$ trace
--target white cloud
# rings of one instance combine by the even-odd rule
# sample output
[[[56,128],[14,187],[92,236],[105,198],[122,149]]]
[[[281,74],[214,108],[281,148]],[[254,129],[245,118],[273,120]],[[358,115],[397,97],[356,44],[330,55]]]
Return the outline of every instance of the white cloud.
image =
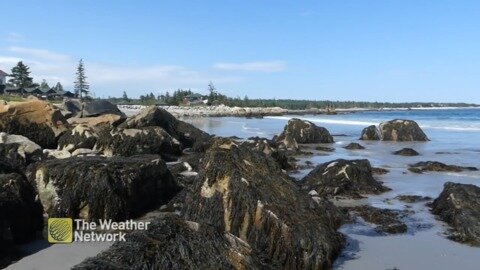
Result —
[[[213,81],[216,83],[231,83],[241,81],[243,77],[220,74],[216,74],[209,69],[203,70],[194,70],[187,67],[172,65],[130,66],[108,63],[95,62],[84,59],[86,70],[87,80],[91,85],[91,89],[99,96],[120,96],[122,91],[130,91],[132,96],[143,94],[141,91],[160,91],[166,89],[189,88],[194,88],[205,89],[209,81]],[[36,82],[40,82],[43,78],[51,85],[61,82],[68,89],[72,89],[75,78],[75,73],[78,62],[78,58],[68,55],[62,54],[48,50],[42,49],[13,46],[0,51],[0,69],[9,72],[20,60],[30,67],[31,74]]]
[[[70,56],[53,52],[48,50],[42,49],[36,49],[21,47],[13,46],[7,49],[9,50],[9,51],[18,55],[24,55],[28,57],[32,57],[32,58],[45,60],[53,62],[62,61],[68,61],[72,58]]]
[[[282,61],[272,61],[268,62],[257,62],[235,63],[218,63],[214,64],[214,68],[216,69],[230,71],[236,71],[257,72],[261,72],[270,73],[284,71],[287,66],[286,62]]]
[[[8,34],[7,35],[6,40],[10,42],[19,42],[24,40],[24,36],[18,33],[12,32]]]

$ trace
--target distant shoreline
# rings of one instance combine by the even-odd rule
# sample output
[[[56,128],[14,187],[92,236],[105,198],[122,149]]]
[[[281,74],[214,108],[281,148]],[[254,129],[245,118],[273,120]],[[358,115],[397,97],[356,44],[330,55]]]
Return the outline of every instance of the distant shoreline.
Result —
[[[371,111],[395,111],[418,110],[441,110],[464,109],[480,109],[480,107],[434,107],[400,108],[354,108],[329,110],[313,108],[311,109],[297,110],[285,109],[278,107],[231,107],[223,105],[217,106],[157,106],[166,110],[177,117],[255,117],[272,116],[295,115],[309,115],[332,114],[341,114]],[[128,116],[132,116],[150,106],[144,105],[117,105],[120,110]]]

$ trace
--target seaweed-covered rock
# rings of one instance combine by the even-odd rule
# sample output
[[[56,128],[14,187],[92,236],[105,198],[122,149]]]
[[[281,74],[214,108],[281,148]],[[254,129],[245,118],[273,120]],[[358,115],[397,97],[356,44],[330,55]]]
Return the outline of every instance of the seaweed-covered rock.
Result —
[[[16,244],[23,244],[34,239],[37,232],[41,230],[43,226],[43,220],[41,206],[35,200],[35,194],[34,189],[23,175],[13,173],[9,174],[0,174],[0,269],[21,257],[21,253],[15,247]]]
[[[162,128],[173,137],[180,141],[185,148],[192,147],[196,143],[200,143],[210,139],[210,135],[204,132],[190,124],[177,119],[171,114],[165,110],[154,106],[150,106],[142,111],[134,117],[128,119],[118,127],[121,128],[134,128],[136,129],[146,127],[157,126]]]
[[[362,134],[360,139],[365,140],[372,140],[395,141],[430,141],[426,135],[416,122],[411,120],[396,119],[381,123],[378,128],[373,125],[363,129]]]
[[[89,220],[104,219],[123,220],[135,217],[149,209],[167,201],[178,192],[179,188],[163,161],[157,155],[145,155],[143,156],[133,156],[128,158],[120,157],[105,158],[101,157],[78,157],[59,160],[49,160],[37,163],[29,168],[28,175],[29,180],[36,185],[40,200],[46,213],[51,217],[62,217],[83,218]]]
[[[348,150],[361,150],[366,148],[358,143],[351,143],[346,146],[344,148]]]
[[[91,127],[81,124],[76,126],[70,131],[66,132],[59,137],[58,144],[58,150],[65,150],[71,152],[75,151],[76,149],[83,148],[93,149],[97,140],[98,134]]]
[[[357,198],[363,197],[360,194],[378,194],[390,190],[372,176],[372,168],[369,161],[365,159],[350,160],[340,159],[327,162],[319,165],[306,176],[302,179],[301,183],[304,190],[315,190],[320,196],[341,196]]]
[[[21,172],[25,168],[26,162],[25,156],[21,155],[19,150],[20,144],[6,144],[0,143],[0,174],[6,173]]]
[[[396,234],[403,233],[407,232],[407,225],[400,219],[408,214],[406,211],[393,210],[389,209],[381,209],[366,205],[347,208],[353,216],[360,216],[364,221],[378,225],[375,229],[376,231],[381,233]]]
[[[60,134],[68,129],[68,124],[62,114],[50,104],[46,102],[37,100],[15,103],[10,103],[7,105],[0,105],[0,131],[1,131],[11,134],[21,135],[26,137],[39,145],[43,148],[57,148],[57,138]]]
[[[14,243],[25,243],[35,238],[36,232],[42,229],[43,221],[41,207],[35,200],[35,190],[23,175],[15,173],[9,174],[0,174],[0,243],[8,239],[4,239],[4,237],[11,237]]]
[[[331,147],[320,146],[316,146],[315,149],[315,150],[327,152],[334,152],[335,150],[335,148]]]
[[[137,231],[126,236],[126,242],[117,242],[107,250],[92,258],[87,259],[72,269],[179,269],[278,269],[281,265],[276,265],[263,259],[264,254],[260,254],[254,251],[247,243],[230,233],[222,232],[211,226],[181,219],[171,216],[166,216],[165,218],[154,220],[147,231]]]
[[[117,155],[124,156],[128,156],[142,154],[158,154],[166,158],[170,155],[178,156],[182,154],[182,146],[179,141],[169,135],[166,131],[159,127],[145,127],[147,128],[133,129],[118,129],[120,130],[110,132],[107,130],[101,133],[98,138],[95,145],[94,150],[102,153],[107,156],[113,156]]]
[[[376,126],[374,124],[363,129],[362,132],[360,139],[363,140],[381,140],[381,136],[380,132]]]
[[[342,235],[336,231],[342,221],[343,217],[336,207],[326,199],[320,198],[316,201],[298,189],[294,181],[281,171],[277,163],[272,159],[260,152],[227,139],[220,139],[215,141],[211,148],[207,151],[203,160],[198,178],[191,192],[186,195],[184,206],[181,212],[185,219],[212,225],[217,227],[240,238],[251,246],[253,250],[260,252],[269,259],[288,269],[325,269],[330,267],[344,243]]]
[[[434,200],[431,206],[433,214],[438,215],[440,219],[452,226],[448,233],[450,238],[456,241],[468,243],[473,245],[480,246],[480,187],[473,185],[448,182],[444,184],[444,188],[439,197]]]
[[[409,169],[411,172],[418,173],[422,173],[427,171],[446,172],[460,172],[465,170],[472,171],[478,171],[478,168],[474,167],[465,167],[454,165],[448,165],[440,162],[434,161],[426,161],[424,162],[420,162],[413,164],[409,165]]]
[[[283,141],[286,137],[290,136],[298,143],[304,144],[305,143],[333,143],[334,139],[326,128],[316,126],[315,124],[309,121],[294,118],[289,120],[282,133],[278,136],[277,141]]]
[[[418,152],[411,148],[405,148],[398,150],[393,153],[394,155],[409,156],[418,156],[419,154]]]
[[[252,137],[243,142],[242,144],[262,152],[267,156],[269,156],[276,160],[282,169],[289,170],[295,168],[295,164],[290,163],[286,151],[282,150],[276,148],[276,146],[274,142],[265,138]]]
[[[400,201],[408,203],[412,203],[423,202],[432,200],[433,199],[427,196],[413,195],[399,195],[394,198]]]

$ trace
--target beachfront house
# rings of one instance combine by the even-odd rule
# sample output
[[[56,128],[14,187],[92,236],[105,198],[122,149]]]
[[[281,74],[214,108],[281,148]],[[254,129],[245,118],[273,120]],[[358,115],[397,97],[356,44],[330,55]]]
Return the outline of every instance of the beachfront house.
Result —
[[[38,97],[42,99],[51,99],[70,98],[76,96],[72,92],[68,91],[57,90],[56,88],[44,87],[40,87],[36,86],[24,88],[7,85],[4,89],[4,94],[9,95],[28,96],[30,95]]]
[[[206,104],[208,100],[203,98],[205,97],[200,94],[196,93],[185,96],[185,97],[183,101],[184,104],[187,105],[195,105]]]

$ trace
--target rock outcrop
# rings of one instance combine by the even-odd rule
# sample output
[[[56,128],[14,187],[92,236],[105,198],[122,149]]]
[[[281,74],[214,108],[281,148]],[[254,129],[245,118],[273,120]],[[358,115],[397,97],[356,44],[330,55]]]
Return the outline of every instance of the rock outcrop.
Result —
[[[351,143],[346,146],[344,148],[348,150],[361,150],[366,148],[358,143]]]
[[[333,143],[334,139],[326,128],[316,126],[315,124],[309,121],[294,118],[289,120],[283,131],[276,139],[278,141],[282,141],[289,137],[293,139],[298,143],[304,144],[311,143]]]
[[[199,175],[191,192],[186,195],[181,214],[185,219],[214,226],[243,240],[254,250],[263,254],[270,260],[287,269],[329,269],[344,243],[343,238],[336,230],[342,221],[342,215],[330,202],[322,198],[313,199],[299,190],[294,181],[281,171],[277,163],[260,152],[227,139],[220,139],[215,141],[204,157]]]
[[[73,117],[66,120],[73,126],[82,125],[87,126],[98,132],[105,129],[110,129],[119,125],[126,119],[121,116],[113,114],[105,114],[100,116],[83,118],[77,117]]]
[[[17,103],[12,102],[5,105],[0,105],[0,132],[5,132],[11,134],[21,135],[26,137],[39,145],[43,148],[57,148],[57,137],[62,133],[68,129],[68,123],[62,114],[50,104],[43,101],[34,100],[30,101]]]
[[[28,164],[32,162],[38,161],[44,158],[41,147],[37,144],[31,141],[27,138],[23,136],[19,135],[12,135],[1,132],[0,135],[0,173],[22,172],[24,167]]]
[[[423,131],[415,121],[409,120],[397,119],[381,123],[378,128],[372,125],[368,127],[363,130],[360,139],[365,140],[372,140],[395,141],[429,141],[428,137],[427,137]]]
[[[275,142],[264,138],[254,137],[250,137],[246,141],[242,143],[244,145],[260,151],[264,153],[267,156],[271,157],[276,160],[279,165],[281,169],[290,170],[296,167],[294,163],[289,161],[288,154],[282,149],[276,148]]]
[[[434,161],[426,161],[424,162],[420,162],[413,164],[409,165],[409,169],[411,172],[418,173],[422,173],[427,171],[446,172],[459,172],[467,170],[468,171],[478,171],[478,168],[474,167],[465,167],[454,165],[448,165],[440,162]]]
[[[372,168],[369,161],[365,159],[352,160],[339,159],[328,162],[319,165],[300,181],[303,189],[309,191],[314,191],[321,196],[340,196],[357,198],[361,198],[363,194],[378,194],[390,190],[372,176]]]
[[[101,133],[97,139],[94,149],[95,150],[102,153],[106,156],[114,156],[118,155],[123,156],[129,156],[141,154],[157,154],[167,159],[171,159],[171,156],[178,156],[182,154],[182,146],[180,142],[171,136],[163,129],[159,127],[145,127],[147,128],[131,129],[121,129],[111,132],[107,130]]]
[[[199,143],[210,139],[210,136],[206,133],[188,123],[176,119],[175,117],[165,110],[152,105],[133,117],[128,119],[118,127],[124,129],[136,129],[155,126],[161,127],[170,135],[180,141],[184,148],[193,147],[195,143]]]
[[[179,188],[166,166],[159,156],[151,155],[144,156],[120,157],[105,158],[101,157],[82,157],[59,160],[49,160],[32,165],[28,171],[28,179],[36,186],[44,211],[51,217],[62,217],[83,218],[87,220],[105,219],[122,220],[135,217],[149,209],[167,201],[178,192]]]
[[[444,188],[439,197],[434,200],[432,204],[432,212],[445,222],[451,226],[451,228],[448,233],[450,238],[456,241],[462,242],[478,246],[480,246],[480,187],[473,185],[448,182],[444,184]]]
[[[276,265],[263,258],[266,254],[261,254],[253,251],[249,244],[228,232],[221,232],[217,228],[191,221],[183,220],[172,215],[161,219],[154,220],[147,231],[137,231],[127,235],[126,242],[117,242],[112,247],[93,258],[88,259],[73,268],[78,270],[97,269],[278,269],[281,265]]]
[[[397,234],[402,233],[406,233],[408,228],[406,224],[402,221],[402,217],[406,217],[407,213],[406,211],[393,210],[389,209],[381,209],[366,205],[362,205],[364,206],[359,206],[347,208],[353,216],[359,216],[367,222],[372,223],[376,225],[375,230],[380,233]]]
[[[418,152],[411,148],[405,148],[398,150],[393,153],[394,155],[409,156],[418,156],[419,154]]]

